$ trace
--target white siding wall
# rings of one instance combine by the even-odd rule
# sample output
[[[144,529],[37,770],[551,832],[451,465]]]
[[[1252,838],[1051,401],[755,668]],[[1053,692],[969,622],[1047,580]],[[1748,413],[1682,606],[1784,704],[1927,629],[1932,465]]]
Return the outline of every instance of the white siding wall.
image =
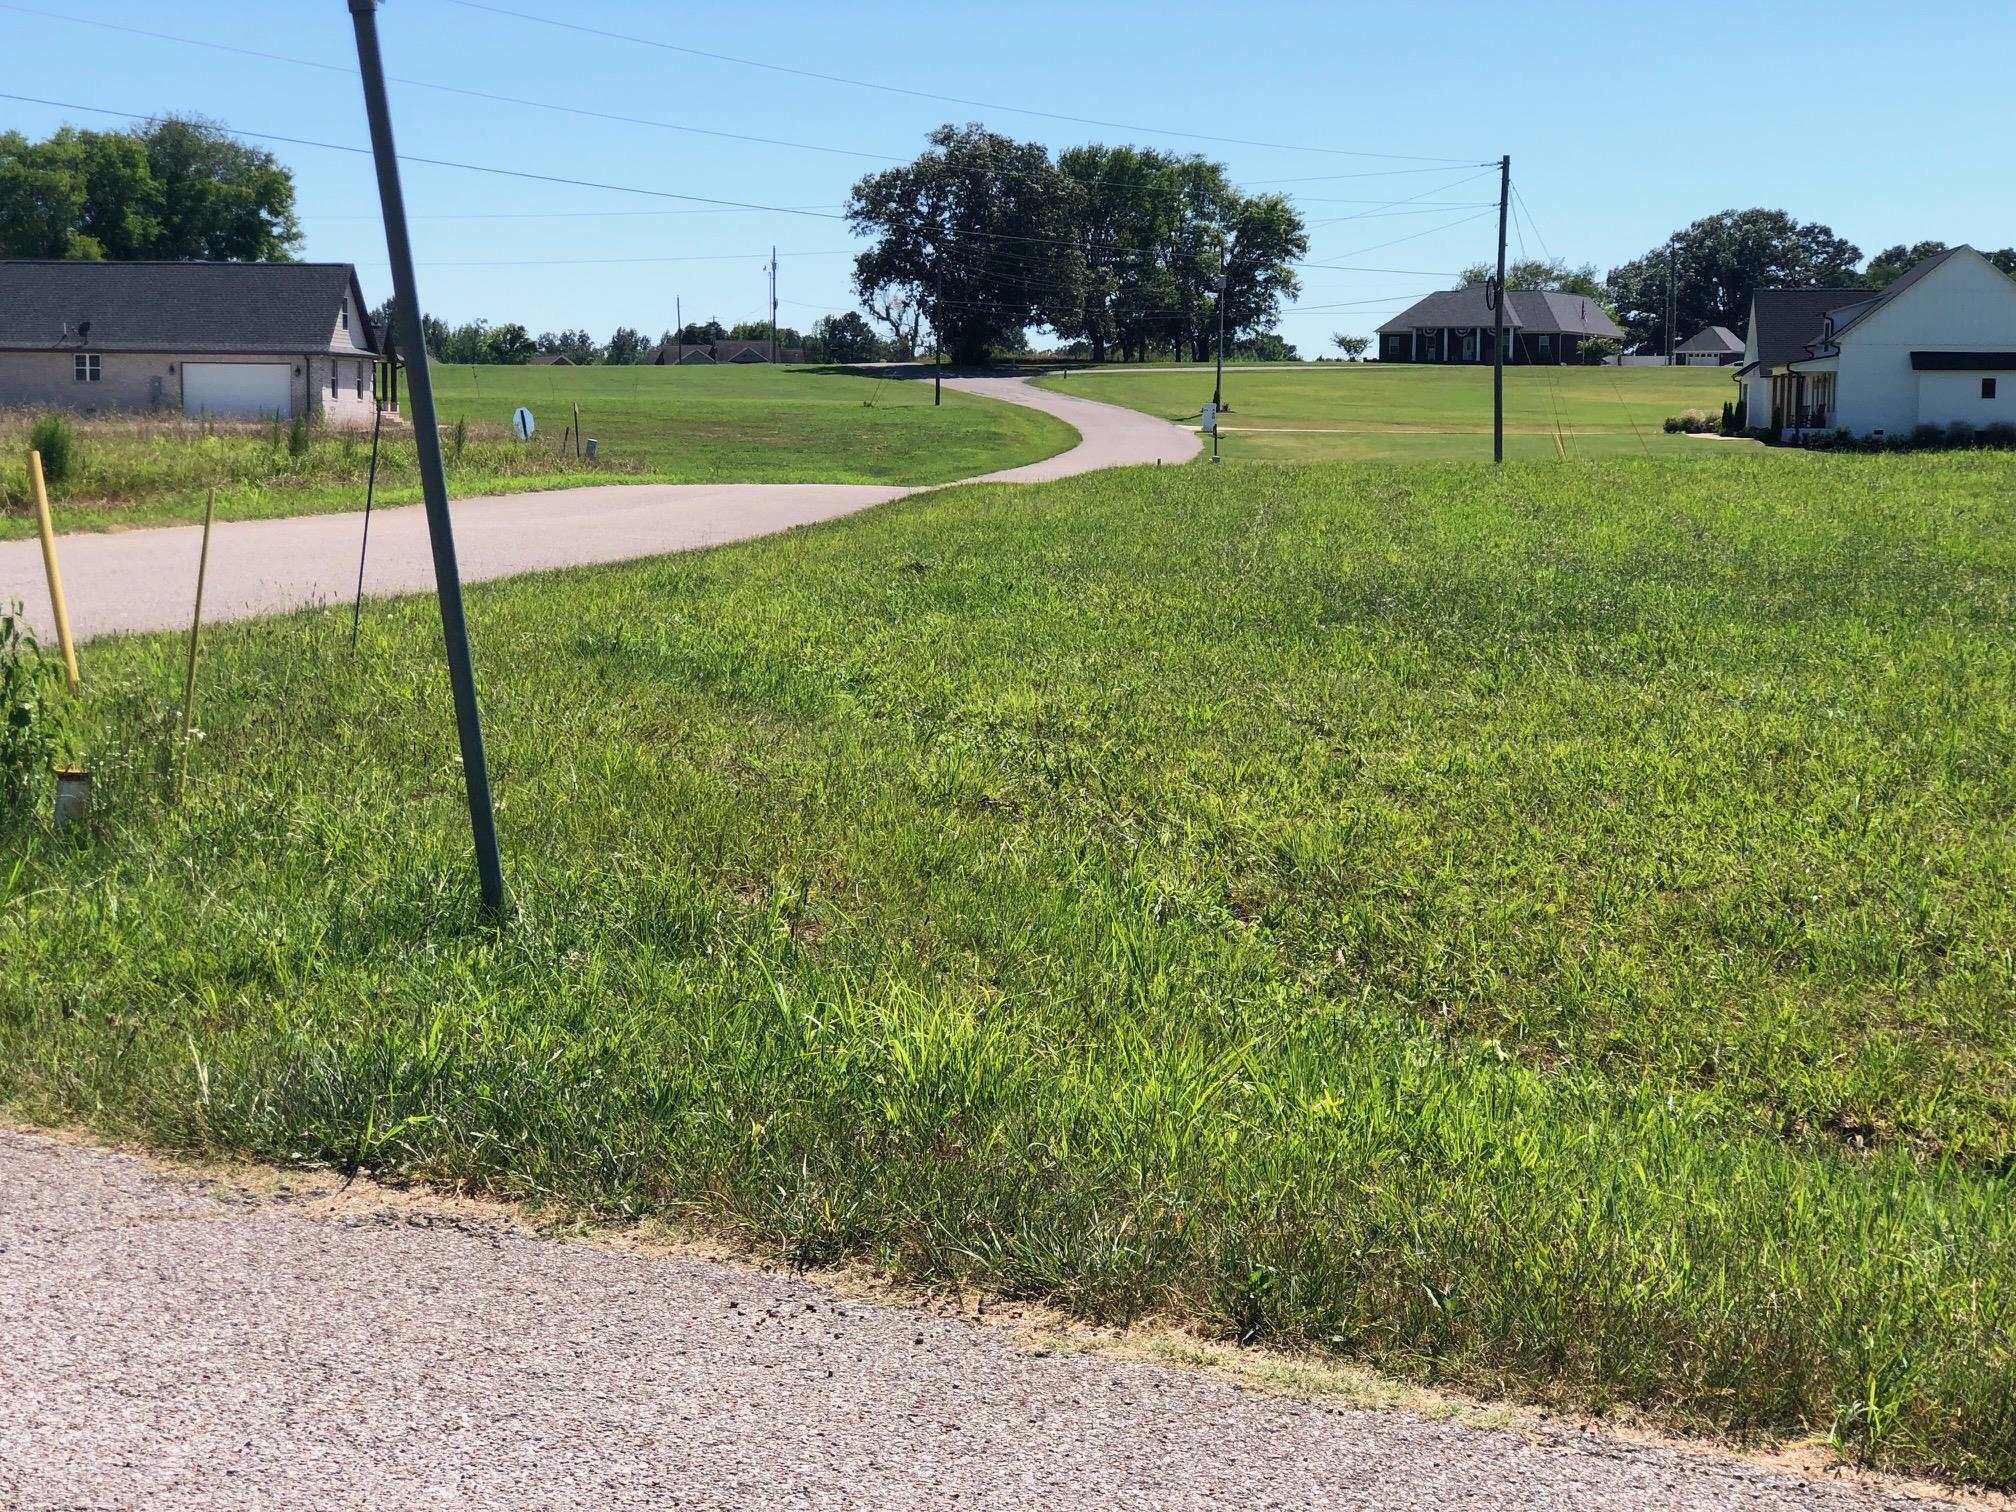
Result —
[[[298,370],[302,359],[195,353],[173,355],[111,352],[101,354],[101,380],[97,383],[75,382],[73,352],[48,353],[0,353],[0,407],[59,408],[91,413],[155,411],[180,416],[183,405],[181,369],[182,362],[287,361]],[[304,378],[296,372],[291,381],[291,400],[297,411],[304,396]]]
[[[1890,435],[1906,433],[1920,423],[1944,425],[1960,418],[1978,424],[2016,420],[2016,382],[1998,382],[1998,400],[1979,400],[1979,374],[1914,372],[1909,362],[1912,350],[2016,350],[2016,285],[1979,256],[1964,253],[1950,259],[1847,334],[1840,344],[1838,424],[1860,436],[1880,428]]]
[[[327,424],[338,427],[370,426],[374,409],[371,360],[365,357],[356,359],[342,358],[316,358],[309,363],[314,383],[314,414]],[[336,393],[331,392],[332,368],[336,379]],[[362,395],[357,392],[361,373]]]

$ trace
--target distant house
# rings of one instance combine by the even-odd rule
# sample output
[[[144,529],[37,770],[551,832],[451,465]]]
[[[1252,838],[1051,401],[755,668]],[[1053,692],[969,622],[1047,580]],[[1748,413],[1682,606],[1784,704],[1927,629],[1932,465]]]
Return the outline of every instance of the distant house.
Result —
[[[1721,366],[1740,362],[1744,352],[1744,341],[1726,326],[1712,325],[1698,332],[1675,348],[1675,360],[1678,365]]]
[[[1839,429],[1859,436],[1904,434],[1919,426],[2016,424],[2016,283],[1971,247],[1959,246],[1922,261],[1885,288],[1760,290],[1753,297],[1742,363],[1735,371],[1747,427],[1786,433]]]
[[[353,267],[343,263],[112,262],[0,260],[0,406],[64,408],[84,412],[163,412],[230,418],[306,416],[336,424],[369,424],[376,408],[376,394],[390,367],[370,323]]]
[[[1492,364],[1495,316],[1482,285],[1432,293],[1378,328],[1380,361]],[[1561,364],[1575,361],[1582,342],[1597,337],[1619,340],[1623,333],[1598,302],[1581,295],[1553,291],[1513,290],[1505,297],[1506,359],[1507,364]]]
[[[571,359],[564,354],[558,353],[547,353],[537,355],[531,359],[532,365],[543,365],[568,366],[575,365]]]
[[[702,344],[659,343],[640,359],[642,363],[652,365],[705,365],[721,363],[760,363],[772,361],[771,344],[766,338],[753,340],[737,338]],[[779,347],[775,360],[781,364],[801,364],[806,360],[803,348]]]

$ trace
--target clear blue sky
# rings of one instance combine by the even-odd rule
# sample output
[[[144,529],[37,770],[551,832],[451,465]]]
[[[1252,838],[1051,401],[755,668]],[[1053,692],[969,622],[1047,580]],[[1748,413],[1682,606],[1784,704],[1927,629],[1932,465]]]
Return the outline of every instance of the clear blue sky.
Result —
[[[1615,5],[1099,3],[877,4],[498,0],[511,9],[740,58],[1161,131],[1110,129],[853,87],[572,32],[434,0],[390,0],[379,13],[389,72],[400,77],[865,154],[853,157],[551,112],[393,85],[401,152],[706,196],[836,210],[858,175],[915,153],[934,124],[969,119],[1054,146],[1121,140],[1209,152],[1242,183],[1292,190],[1311,224],[1417,194],[1435,213],[1384,213],[1315,227],[1311,256],[1409,272],[1310,271],[1282,332],[1312,356],[1335,330],[1368,332],[1389,313],[1490,253],[1495,227],[1476,207],[1495,187],[1472,168],[1333,179],[1422,163],[1200,141],[1170,132],[1480,162],[1503,151],[1550,251],[1606,270],[1704,213],[1763,204],[1827,223],[1870,253],[1899,240],[2016,244],[2007,59],[2016,56],[2016,6],[1951,0],[1915,11],[1857,0],[1694,9]],[[531,329],[669,328],[677,295],[688,318],[756,319],[766,306],[765,258],[773,243],[782,252],[781,318],[796,326],[853,305],[843,222],[770,212],[663,213],[673,202],[412,165],[405,172],[425,306],[446,319],[520,320]],[[0,8],[8,91],[136,112],[202,112],[234,128],[358,145],[367,140],[354,77],[196,48]],[[37,0],[31,8],[349,67],[355,57],[345,0],[286,0],[264,8],[216,0]],[[368,159],[276,144],[298,179],[306,258],[356,261],[373,300],[388,289]],[[0,100],[0,122],[33,135],[106,118]]]

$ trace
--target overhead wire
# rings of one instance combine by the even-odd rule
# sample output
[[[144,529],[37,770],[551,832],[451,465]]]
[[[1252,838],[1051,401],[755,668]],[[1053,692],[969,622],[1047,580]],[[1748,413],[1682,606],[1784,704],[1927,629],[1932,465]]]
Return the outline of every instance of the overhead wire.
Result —
[[[982,100],[859,79],[685,46],[654,38],[595,27],[476,0],[446,0],[449,4],[544,26],[787,75],[978,109],[1031,116],[1108,129],[1258,148],[1421,163],[1466,165],[1472,161],[1466,157],[1442,157],[1258,140],[1131,124]]]

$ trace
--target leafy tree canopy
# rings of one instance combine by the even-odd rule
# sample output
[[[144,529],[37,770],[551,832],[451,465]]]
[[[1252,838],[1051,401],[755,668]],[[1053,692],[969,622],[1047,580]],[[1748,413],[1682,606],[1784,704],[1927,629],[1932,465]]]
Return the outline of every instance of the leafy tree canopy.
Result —
[[[1608,295],[1592,264],[1571,265],[1560,259],[1527,258],[1508,262],[1505,281],[1507,289],[1566,292],[1589,297],[1607,304]],[[1460,287],[1481,286],[1495,275],[1495,264],[1479,263],[1462,270]]]
[[[168,116],[126,131],[94,131],[65,126],[38,143],[17,132],[0,133],[0,256],[83,259],[289,261],[301,241],[292,175],[272,154],[234,139],[222,125],[201,118]]]
[[[1863,278],[1871,287],[1886,287],[1918,263],[1948,250],[1948,243],[1936,240],[1928,240],[1913,244],[1900,244],[1887,248],[1873,256],[1864,271]],[[2016,276],[2016,247],[1982,251],[1983,255],[2005,274]]]
[[[1607,282],[1609,300],[1631,341],[1664,348],[1669,249],[1675,255],[1675,342],[1712,323],[1742,329],[1754,291],[1760,288],[1859,284],[1860,250],[1821,222],[1798,222],[1784,211],[1760,209],[1726,211],[1698,220],[1643,256],[1610,271]]]

